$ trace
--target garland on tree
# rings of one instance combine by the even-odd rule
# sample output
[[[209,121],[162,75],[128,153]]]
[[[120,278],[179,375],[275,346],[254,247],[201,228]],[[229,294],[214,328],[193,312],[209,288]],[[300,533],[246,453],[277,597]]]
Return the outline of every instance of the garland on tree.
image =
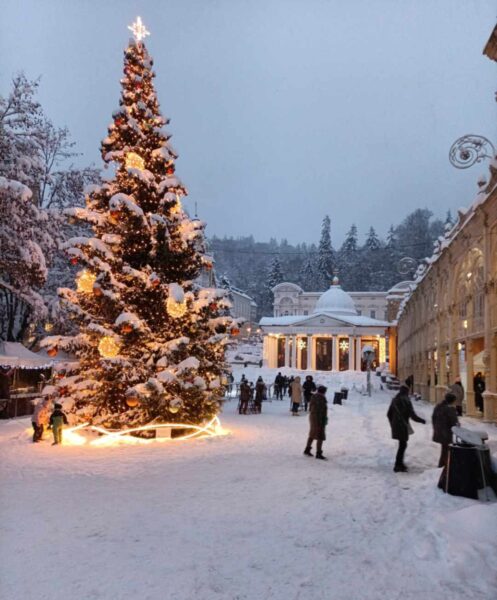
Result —
[[[239,324],[229,316],[230,304],[226,290],[200,287],[196,281],[202,269],[212,269],[212,259],[205,255],[204,223],[187,215],[180,201],[187,191],[175,172],[176,153],[169,141],[171,136],[165,126],[170,122],[161,115],[153,81],[152,60],[142,40],[147,33],[139,19],[131,28],[135,36],[125,51],[120,108],[115,112],[102,146],[102,156],[105,163],[115,164],[115,175],[111,180],[87,190],[86,208],[69,209],[67,215],[92,225],[93,237],[72,238],[66,246],[70,261],[81,267],[76,279],[77,289],[60,288],[59,296],[79,326],[79,334],[72,337],[52,336],[42,343],[54,355],[59,348],[75,353],[79,360],[78,368],[58,380],[57,386],[65,407],[81,420],[114,428],[164,422],[203,423],[217,414],[222,391],[222,381],[228,370],[224,355],[230,334],[237,335]]]

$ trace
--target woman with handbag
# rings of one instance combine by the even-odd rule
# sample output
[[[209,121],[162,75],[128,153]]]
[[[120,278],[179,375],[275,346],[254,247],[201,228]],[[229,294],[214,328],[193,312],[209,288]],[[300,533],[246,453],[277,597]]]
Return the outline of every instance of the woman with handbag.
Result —
[[[418,416],[415,412],[409,397],[409,388],[403,384],[399,390],[398,394],[393,398],[387,413],[392,432],[392,438],[398,440],[399,444],[394,468],[394,472],[405,472],[408,470],[404,463],[404,456],[408,441],[409,435],[414,433],[408,419],[425,424],[426,420]]]

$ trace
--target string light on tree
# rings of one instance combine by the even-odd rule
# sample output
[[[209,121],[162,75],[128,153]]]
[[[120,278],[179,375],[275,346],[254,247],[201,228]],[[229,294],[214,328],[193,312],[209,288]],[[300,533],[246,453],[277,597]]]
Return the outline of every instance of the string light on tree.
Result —
[[[151,33],[146,29],[139,15],[136,20],[132,25],[128,26],[128,28],[133,34],[135,40],[139,42]]]

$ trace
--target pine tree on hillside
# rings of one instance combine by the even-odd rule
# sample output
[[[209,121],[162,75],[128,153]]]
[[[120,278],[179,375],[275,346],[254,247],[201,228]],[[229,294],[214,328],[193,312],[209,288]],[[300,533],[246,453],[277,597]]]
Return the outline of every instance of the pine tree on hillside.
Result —
[[[322,223],[321,236],[318,248],[318,255],[317,268],[321,290],[326,290],[330,286],[333,275],[333,271],[335,266],[334,253],[331,241],[331,222],[329,217],[327,214],[324,218]]]
[[[338,254],[338,259],[339,277],[342,287],[346,290],[352,291],[360,289],[359,255],[357,226],[353,224],[347,234]]]
[[[152,60],[143,42],[139,23],[134,25],[135,38],[124,52],[124,75],[119,109],[114,113],[108,136],[102,141],[102,156],[105,163],[114,163],[116,171],[113,179],[88,191],[85,208],[71,209],[71,216],[92,225],[93,236],[72,238],[66,246],[71,262],[78,263],[77,290],[62,288],[60,295],[79,327],[79,334],[73,337],[52,336],[44,341],[51,354],[60,348],[75,352],[79,360],[78,369],[59,381],[58,387],[65,406],[82,419],[110,427],[135,426],[156,422],[201,423],[218,413],[221,392],[220,381],[227,371],[224,352],[228,332],[236,333],[236,323],[226,314],[229,307],[226,290],[200,288],[196,280],[202,268],[211,267],[211,261],[204,253],[204,223],[188,217],[181,204],[181,197],[186,195],[186,189],[175,173],[176,153],[169,141],[171,135],[165,128],[169,121],[161,116],[153,81]]]
[[[298,284],[306,291],[315,291],[318,289],[317,280],[318,279],[317,274],[315,270],[315,260],[311,256],[307,256],[304,261],[300,270],[298,280]]]
[[[272,288],[283,281],[283,275],[280,260],[278,256],[275,256],[271,262],[268,274],[268,287]]]

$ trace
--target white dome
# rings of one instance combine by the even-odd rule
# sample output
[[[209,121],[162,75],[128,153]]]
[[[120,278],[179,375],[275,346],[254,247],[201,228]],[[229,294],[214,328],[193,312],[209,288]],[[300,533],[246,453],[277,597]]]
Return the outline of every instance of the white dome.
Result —
[[[353,301],[350,295],[343,290],[336,279],[335,279],[329,290],[323,293],[318,300],[314,310],[315,313],[321,313],[323,312],[346,315],[358,315]]]

